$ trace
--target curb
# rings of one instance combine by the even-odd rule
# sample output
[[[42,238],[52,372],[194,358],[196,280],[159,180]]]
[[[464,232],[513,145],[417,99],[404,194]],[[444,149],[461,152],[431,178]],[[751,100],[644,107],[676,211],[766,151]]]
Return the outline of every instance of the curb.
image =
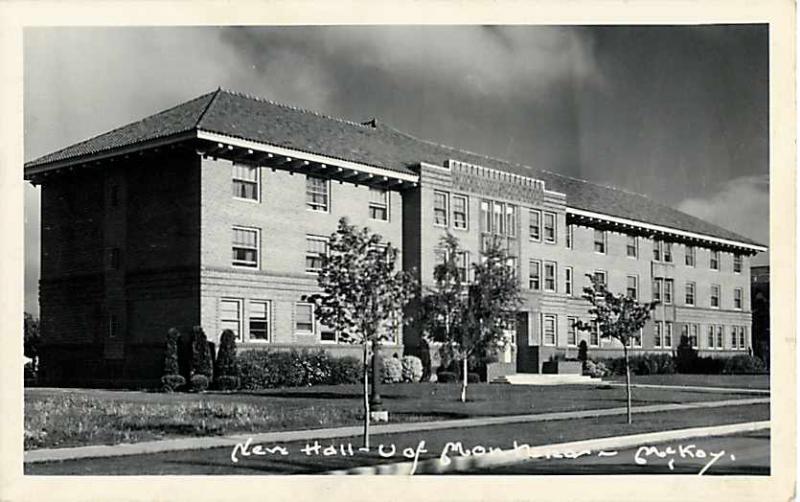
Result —
[[[358,467],[349,469],[329,471],[323,474],[332,475],[403,475],[426,474],[444,474],[468,471],[480,468],[496,467],[515,464],[553,456],[568,456],[581,452],[655,444],[674,440],[700,437],[723,436],[746,432],[751,432],[770,428],[770,421],[760,421],[716,426],[682,429],[577,441],[572,442],[530,447],[526,445],[514,449],[491,452],[481,455],[450,457],[443,457],[425,460],[417,463],[407,462]]]
[[[631,388],[645,388],[668,389],[715,393],[742,394],[770,395],[770,389],[754,389],[726,387],[683,386],[679,385],[640,384],[632,383]],[[619,387],[624,387],[626,383],[616,382],[604,382],[601,384]]]
[[[258,443],[266,443],[300,441],[314,439],[332,439],[361,435],[362,425],[331,428],[268,432],[259,434],[242,434],[220,437],[197,437],[119,444],[30,450],[23,453],[23,462],[27,464],[44,462],[150,454],[176,451],[199,450],[222,447],[232,447],[249,439]],[[613,408],[505,416],[472,418],[425,422],[412,422],[375,425],[371,427],[374,435],[497,425],[568,419],[624,415],[627,411],[625,407]],[[632,409],[634,414],[760,404],[769,404],[769,398],[750,398],[735,400],[705,401],[689,403],[640,406]]]

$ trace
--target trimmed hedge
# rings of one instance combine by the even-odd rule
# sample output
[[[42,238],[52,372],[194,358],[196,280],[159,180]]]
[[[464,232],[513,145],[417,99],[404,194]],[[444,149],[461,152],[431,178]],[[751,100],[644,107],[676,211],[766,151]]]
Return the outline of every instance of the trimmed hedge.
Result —
[[[191,391],[196,392],[202,392],[208,389],[209,385],[209,381],[208,377],[202,374],[196,374],[191,377],[190,382]]]
[[[441,371],[437,373],[437,383],[451,383],[457,381],[457,377],[456,373],[447,371]]]
[[[763,362],[759,358],[748,355],[739,355],[727,357],[698,356],[694,349],[684,349],[680,355],[674,356],[670,354],[658,353],[629,356],[631,371],[632,375],[669,374],[679,373],[688,374],[747,374],[764,373],[766,368]],[[605,364],[609,375],[625,375],[624,357],[594,361],[593,365]],[[588,361],[584,365],[584,373],[592,375],[592,370],[597,373],[596,368],[592,368]]]
[[[418,382],[422,379],[423,371],[423,364],[420,358],[412,355],[407,355],[402,357],[401,361],[402,369],[402,381],[407,382]]]
[[[383,358],[382,379],[382,383],[400,383],[403,379],[403,367],[400,358],[390,357],[388,358]]]
[[[178,374],[169,374],[165,375],[161,378],[162,390],[164,392],[172,392],[182,389],[186,384],[186,380],[182,375]]]
[[[766,366],[762,360],[756,356],[746,355],[737,355],[726,360],[722,372],[724,374],[747,374],[762,373],[766,372]]]
[[[240,385],[242,389],[251,390],[286,387],[299,387],[317,385],[355,384],[361,381],[363,368],[360,360],[354,357],[333,358],[322,349],[316,351],[302,350],[281,351],[261,350],[250,350],[241,352],[237,356],[240,374]]]

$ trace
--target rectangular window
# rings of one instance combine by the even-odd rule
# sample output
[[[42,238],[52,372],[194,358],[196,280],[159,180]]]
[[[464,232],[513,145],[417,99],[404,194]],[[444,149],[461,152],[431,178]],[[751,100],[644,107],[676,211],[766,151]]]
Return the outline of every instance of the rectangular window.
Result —
[[[326,179],[310,176],[306,176],[306,206],[308,210],[327,212],[329,211],[329,183]]]
[[[642,346],[642,330],[640,330],[631,335],[628,340],[628,347],[641,348]]]
[[[504,204],[500,202],[493,202],[493,232],[497,234],[505,234],[504,215]]]
[[[323,265],[323,257],[327,255],[328,238],[316,236],[306,235],[306,242],[305,265],[305,271],[309,273],[319,273]]]
[[[541,290],[541,262],[538,260],[529,260],[529,289],[536,290]]]
[[[627,281],[626,292],[627,296],[633,299],[638,299],[638,276],[627,276],[626,281]]]
[[[673,323],[668,321],[665,324],[665,328],[664,341],[663,348],[672,348],[673,328]]]
[[[594,229],[594,251],[597,253],[605,254],[606,250],[606,234],[604,230]]]
[[[545,291],[554,292],[556,291],[556,262],[544,262],[544,287]]]
[[[673,261],[672,248],[672,243],[670,242],[664,242],[663,245],[663,252],[664,262],[670,263]]]
[[[733,272],[736,273],[741,273],[742,271],[742,255],[735,253],[733,256]]]
[[[699,326],[696,324],[691,324],[689,328],[689,341],[692,348],[698,348],[698,344],[699,342],[698,337],[699,333]]]
[[[688,306],[695,306],[695,290],[696,286],[694,282],[687,282],[685,288],[685,304]]]
[[[599,326],[597,322],[593,322],[593,328],[589,334],[589,346],[594,347],[598,347],[600,339]]]
[[[544,345],[548,345],[552,346],[556,345],[556,315],[545,314],[543,317],[543,327]]]
[[[633,258],[638,258],[638,240],[636,236],[632,235],[627,235],[627,239],[626,250],[627,256]]]
[[[295,332],[298,333],[309,334],[314,332],[314,313],[312,304],[302,303],[297,303],[295,306]]]
[[[732,327],[731,332],[731,348],[733,349],[737,349],[738,347],[738,327]]]
[[[664,279],[664,304],[672,304],[673,300],[674,280],[672,279]]]
[[[747,349],[746,342],[746,327],[740,325],[739,330],[739,348],[743,350]]]
[[[568,317],[567,320],[568,327],[567,336],[567,346],[577,346],[578,332],[577,328],[574,324],[577,322],[577,318],[573,317]]]
[[[453,195],[453,226],[457,229],[468,229],[468,201],[467,197],[458,195]]]
[[[434,191],[434,225],[447,227],[448,223],[448,195],[446,192]]]
[[[742,288],[737,288],[735,289],[734,290],[734,309],[740,310],[744,307],[742,307],[743,301],[743,292]]]
[[[572,267],[565,267],[565,293],[568,295],[573,295],[573,271]]]
[[[716,348],[719,349],[723,349],[724,347],[724,328],[722,325],[718,325],[720,326],[717,326],[717,339]]]
[[[600,283],[607,286],[607,275],[605,271],[601,270],[596,270],[594,273],[595,278],[599,280]]]
[[[332,328],[322,323],[318,323],[317,325],[319,332],[320,342],[325,343],[338,343],[338,337],[336,331]]]
[[[481,211],[481,220],[483,227],[482,232],[492,232],[492,224],[490,205],[490,201],[482,200],[480,205]]]
[[[219,304],[220,312],[220,327],[222,331],[227,329],[232,331],[236,337],[237,340],[242,341],[241,316],[242,301],[237,299],[221,299]]]
[[[505,226],[508,237],[516,237],[516,218],[517,210],[516,206],[507,203],[505,210]]]
[[[574,230],[572,225],[567,225],[566,228],[565,240],[566,246],[569,250],[573,248],[573,234]]]
[[[710,308],[719,308],[720,304],[720,285],[711,285],[710,302]]]
[[[713,325],[709,325],[708,328],[707,340],[707,344],[708,348],[713,349],[715,345],[716,336],[715,333],[715,328]]]
[[[390,191],[371,187],[369,189],[369,215],[371,219],[382,221],[389,221],[389,192]]]
[[[556,217],[555,213],[545,212],[544,215],[544,238],[545,242],[550,243],[556,243],[557,240],[556,235]]]
[[[710,269],[713,270],[719,270],[719,266],[720,252],[717,250],[711,250],[710,255]]]
[[[238,164],[233,164],[232,169],[232,178],[233,198],[257,201],[259,200],[259,168],[254,166],[250,166]]]
[[[659,302],[663,301],[663,285],[664,281],[663,278],[654,278],[653,281],[652,295],[653,301],[657,301]]]
[[[460,280],[464,283],[469,281],[468,273],[469,271],[469,252],[465,251],[461,251],[458,255],[456,259],[456,264]]]
[[[109,314],[108,321],[108,338],[116,338],[119,332],[119,320],[117,314]]]
[[[511,272],[515,278],[518,276],[518,260],[516,256],[508,256],[506,259],[506,265],[510,268]]]
[[[663,345],[663,331],[664,327],[663,325],[663,321],[654,321],[654,348],[661,348]]]
[[[653,261],[662,261],[663,251],[663,242],[659,240],[653,240]]]
[[[529,225],[529,236],[531,240],[536,241],[541,241],[541,212],[538,210],[530,210],[529,213],[530,220]]]
[[[696,262],[696,247],[687,245],[685,248],[685,265],[687,266],[694,267]]]
[[[232,250],[233,255],[232,262],[233,266],[253,268],[258,268],[259,246],[259,233],[258,229],[254,229],[241,227],[233,227]]]
[[[265,301],[251,301],[249,304],[249,329],[248,331],[249,341],[258,341],[265,342],[269,341],[270,329],[269,321],[270,317],[270,303]]]

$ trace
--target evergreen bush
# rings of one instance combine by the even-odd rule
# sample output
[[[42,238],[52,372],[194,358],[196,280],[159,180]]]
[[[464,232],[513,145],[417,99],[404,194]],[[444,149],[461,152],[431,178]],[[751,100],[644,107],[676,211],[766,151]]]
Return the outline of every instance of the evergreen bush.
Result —
[[[383,358],[382,379],[383,383],[397,383],[403,381],[403,368],[401,360],[395,357]]]
[[[418,382],[422,379],[423,371],[423,364],[420,358],[412,355],[406,355],[401,359],[402,369],[402,381],[407,382]]]

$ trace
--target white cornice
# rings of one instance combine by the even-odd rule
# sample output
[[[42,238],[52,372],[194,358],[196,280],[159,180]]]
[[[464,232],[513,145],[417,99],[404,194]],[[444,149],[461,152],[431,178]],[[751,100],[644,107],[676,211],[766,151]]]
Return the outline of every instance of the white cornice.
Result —
[[[597,219],[619,224],[632,226],[654,231],[662,232],[676,235],[684,237],[697,239],[725,245],[738,247],[748,249],[755,251],[767,251],[768,247],[727,239],[725,239],[704,234],[686,231],[664,226],[653,224],[631,219],[617,217],[604,214],[575,208],[567,207],[566,212],[573,215]]]

